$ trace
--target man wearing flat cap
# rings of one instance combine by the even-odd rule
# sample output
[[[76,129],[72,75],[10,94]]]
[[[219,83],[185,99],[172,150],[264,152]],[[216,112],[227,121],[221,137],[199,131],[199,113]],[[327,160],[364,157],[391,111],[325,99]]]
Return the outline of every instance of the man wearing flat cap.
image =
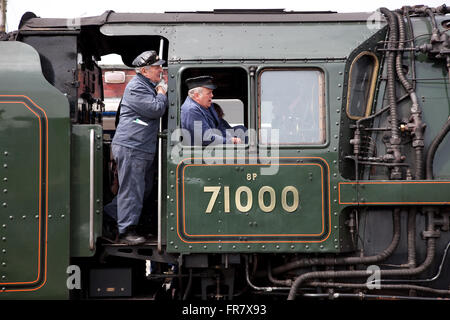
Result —
[[[163,72],[162,65],[166,62],[160,59],[155,51],[144,51],[131,64],[136,68],[136,75],[126,86],[121,103],[120,118],[112,143],[112,152],[117,165],[119,184],[119,189],[117,195],[105,211],[116,219],[119,233],[119,242],[131,245],[143,243],[147,240],[136,231],[145,198],[149,196],[152,188],[154,171],[153,162],[155,157],[160,118],[164,115],[168,104],[166,93],[167,85],[160,80]],[[117,210],[110,210],[117,204]]]
[[[217,144],[229,143],[236,144],[241,142],[240,138],[235,137],[225,134],[225,128],[221,127],[219,118],[214,108],[211,108],[213,95],[213,90],[217,88],[211,76],[199,76],[201,77],[190,78],[186,80],[188,90],[188,96],[183,104],[181,108],[181,127],[189,131],[191,140],[191,145],[208,145],[212,143]]]

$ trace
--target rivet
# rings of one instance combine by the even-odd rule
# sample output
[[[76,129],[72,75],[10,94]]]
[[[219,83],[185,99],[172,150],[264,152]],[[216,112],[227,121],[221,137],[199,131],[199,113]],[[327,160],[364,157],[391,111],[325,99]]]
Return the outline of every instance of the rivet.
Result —
[[[9,166],[7,164],[3,164],[3,167],[6,168]]]
[[[7,207],[7,203],[5,202],[3,203],[2,204],[3,207]]]

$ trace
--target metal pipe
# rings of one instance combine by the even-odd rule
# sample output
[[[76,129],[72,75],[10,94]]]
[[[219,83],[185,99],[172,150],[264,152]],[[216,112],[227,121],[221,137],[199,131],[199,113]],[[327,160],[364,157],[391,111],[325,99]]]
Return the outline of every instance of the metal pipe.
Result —
[[[432,142],[429,147],[426,159],[426,178],[429,179],[433,179],[433,163],[435,154],[439,146],[446,136],[450,130],[450,116],[447,121],[441,130]]]
[[[273,274],[278,274],[286,272],[293,269],[318,265],[336,265],[369,264],[373,264],[384,260],[390,256],[394,251],[397,247],[399,243],[401,230],[400,225],[400,209],[395,209],[393,213],[393,237],[391,242],[387,248],[377,255],[364,257],[348,257],[326,258],[317,258],[305,259],[297,260],[275,268],[272,270]]]
[[[402,85],[410,96],[412,103],[410,120],[409,118],[408,128],[413,136],[413,140],[412,145],[415,150],[415,178],[420,180],[423,179],[423,166],[424,132],[425,126],[422,121],[421,112],[416,93],[412,84],[407,79],[403,72],[403,55],[401,51],[398,51],[396,58],[396,73]],[[397,19],[399,30],[399,49],[403,49],[406,36],[406,26],[402,15],[395,13]]]
[[[159,134],[158,143],[158,201],[157,206],[158,224],[157,247],[158,252],[162,253],[162,138]],[[160,40],[159,56],[161,60],[162,59],[164,40],[162,37]],[[161,116],[159,126],[159,132],[162,133],[162,118]]]
[[[89,246],[90,250],[94,250],[95,246],[94,245],[94,195],[95,189],[94,191],[95,181],[94,182],[95,174],[94,170],[95,158],[95,133],[94,129],[90,129],[90,157],[89,166],[90,170],[89,191]]]
[[[387,51],[387,74],[388,78],[387,85],[387,91],[390,114],[390,118],[391,134],[390,143],[395,162],[400,162],[401,160],[400,146],[401,140],[400,135],[400,131],[398,127],[398,121],[396,97],[395,72],[395,52],[391,51]],[[397,20],[392,12],[385,8],[380,8],[380,12],[386,16],[389,26],[389,38],[388,49],[395,49],[398,38],[398,33]],[[400,167],[395,166],[391,171],[391,179],[401,179],[401,172]]]
[[[275,290],[288,290],[291,288],[289,287],[259,287],[253,284],[250,279],[249,272],[249,265],[248,258],[245,254],[244,256],[245,262],[245,266],[246,280],[250,287],[254,289],[255,290],[260,291],[271,292]]]
[[[384,282],[389,283],[389,282],[393,283],[398,282],[405,282],[409,283],[413,282],[417,283],[432,282],[436,280],[440,277],[445,260],[450,247],[450,240],[447,244],[446,249],[445,249],[437,272],[433,277],[425,279],[380,279],[380,282]]]
[[[436,294],[441,295],[450,295],[450,290],[438,289],[421,286],[416,285],[404,284],[380,284],[380,287],[375,289],[369,289],[372,290],[413,290]],[[343,288],[364,289],[368,289],[367,283],[345,283],[325,282],[314,281],[307,283],[314,287],[322,287]]]
[[[283,280],[275,279],[272,274],[271,262],[269,260],[268,264],[268,268],[267,272],[269,281],[277,285],[288,286],[290,287],[292,284],[292,280],[290,279]]]
[[[296,278],[291,288],[288,296],[288,300],[294,300],[299,287],[308,280],[319,278],[356,278],[367,277],[367,270],[347,270],[343,271],[319,271],[302,274]],[[385,270],[379,270],[379,276],[409,276],[419,274],[428,268],[431,264],[435,255],[436,245],[436,240],[432,235],[427,238],[427,251],[426,258],[420,266],[409,269]],[[427,232],[431,234],[434,230],[433,212],[431,211],[428,216],[428,223]]]
[[[304,297],[319,298],[327,298],[331,299],[346,298],[353,298],[362,300],[364,299],[387,300],[437,300],[441,301],[442,300],[450,300],[449,298],[440,298],[418,297],[403,296],[385,295],[378,295],[366,294],[362,292],[358,293],[335,293],[331,294],[321,293],[312,293],[314,294],[308,293],[303,295]]]
[[[416,221],[417,209],[418,208],[414,207],[409,210],[408,215],[408,223],[407,221],[408,227],[407,241],[408,245],[408,266],[412,268],[416,266],[416,243],[415,239],[416,233]]]

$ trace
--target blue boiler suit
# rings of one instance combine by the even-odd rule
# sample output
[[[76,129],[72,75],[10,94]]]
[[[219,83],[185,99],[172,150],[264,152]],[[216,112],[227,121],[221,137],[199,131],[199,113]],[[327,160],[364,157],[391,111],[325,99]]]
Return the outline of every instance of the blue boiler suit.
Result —
[[[189,131],[191,140],[191,145],[208,145],[211,143],[217,144],[230,143],[232,137],[226,134],[225,129],[221,125],[220,119],[213,107],[204,108],[188,96],[181,107],[181,127]]]
[[[117,222],[119,233],[124,233],[127,227],[138,224],[145,198],[150,195],[154,177],[153,163],[156,151],[157,135],[159,128],[159,120],[164,114],[168,104],[166,95],[158,94],[155,89],[155,84],[141,74],[137,74],[128,84],[124,92],[121,104],[120,120],[112,142],[112,152],[117,165],[119,184],[118,194],[109,205],[105,206],[105,212],[113,217]]]

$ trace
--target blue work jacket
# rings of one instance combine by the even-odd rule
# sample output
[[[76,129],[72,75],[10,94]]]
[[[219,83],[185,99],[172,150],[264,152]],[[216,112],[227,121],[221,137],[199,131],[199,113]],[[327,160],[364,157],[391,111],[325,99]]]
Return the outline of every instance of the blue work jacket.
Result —
[[[189,131],[191,140],[191,145],[200,145],[200,140],[202,145],[208,145],[211,143],[217,144],[226,143],[231,143],[231,137],[225,133],[225,129],[221,126],[219,117],[213,107],[205,108],[201,106],[188,96],[181,107],[181,127]],[[196,121],[199,128],[194,131],[195,123]],[[185,141],[185,143],[189,143],[189,141]]]
[[[140,156],[147,159],[152,159],[155,153],[157,141],[157,135],[159,128],[159,120],[164,114],[168,104],[166,95],[158,94],[155,89],[155,84],[141,74],[137,74],[127,85],[124,92],[121,104],[119,123],[113,139],[112,144],[120,145],[141,151]]]

